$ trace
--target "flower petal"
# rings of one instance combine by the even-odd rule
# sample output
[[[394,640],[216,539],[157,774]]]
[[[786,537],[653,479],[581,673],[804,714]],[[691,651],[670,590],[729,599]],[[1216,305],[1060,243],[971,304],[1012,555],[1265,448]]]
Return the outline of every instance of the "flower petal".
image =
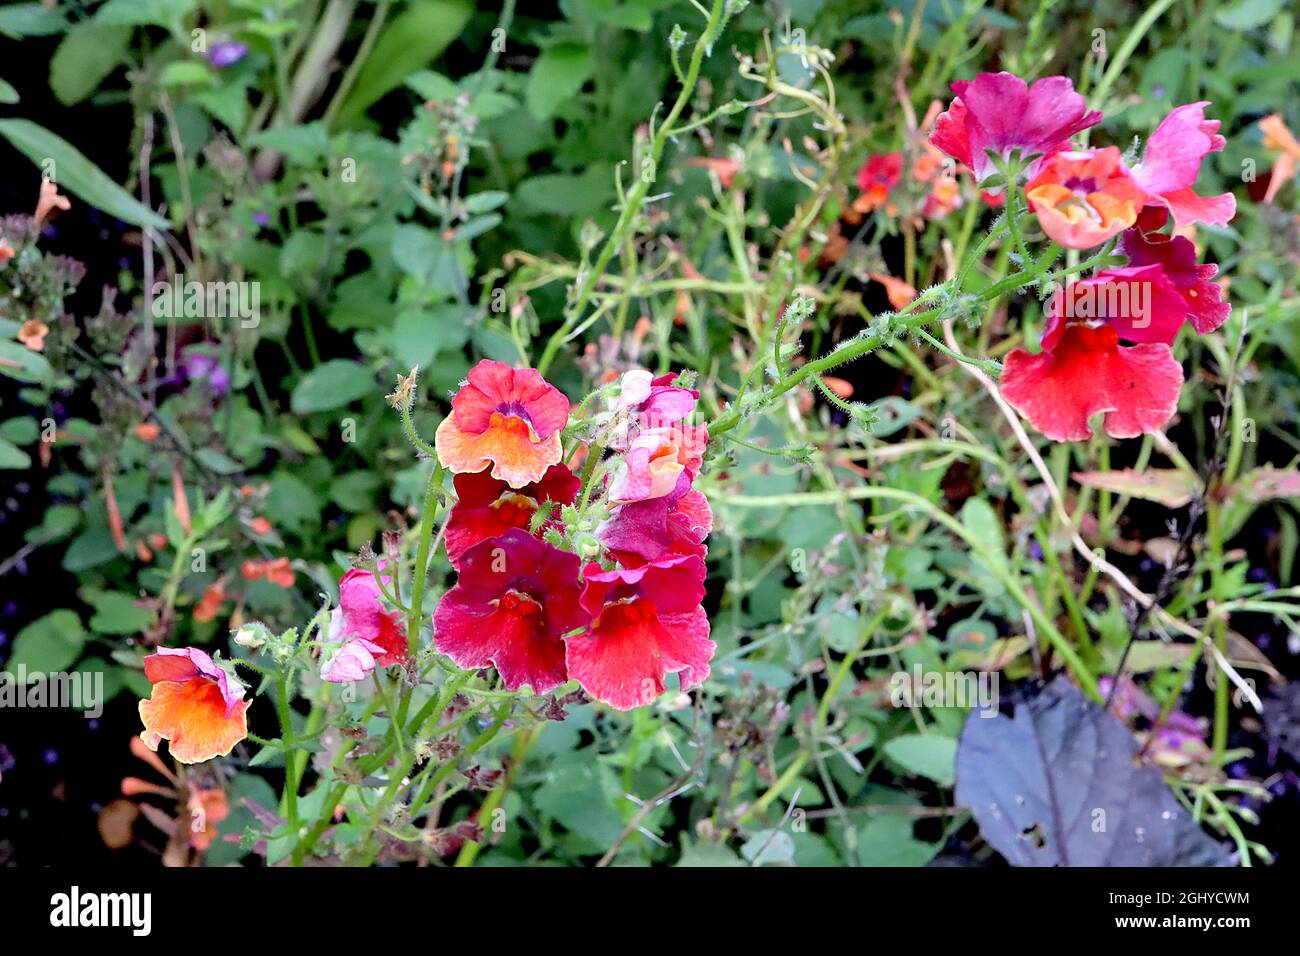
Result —
[[[171,756],[181,763],[192,764],[229,754],[235,745],[247,736],[246,712],[249,702],[241,700],[228,714],[221,687],[214,681],[200,676],[182,682],[169,680],[155,684],[149,699],[139,701],[138,710],[145,729],[141,736],[146,745],[156,751],[160,740],[168,739]]]
[[[556,431],[547,439],[534,442],[528,423],[518,416],[492,412],[490,423],[482,432],[473,433],[460,430],[455,414],[449,415],[438,427],[435,438],[436,450],[440,463],[454,473],[479,472],[491,465],[491,476],[518,488],[539,480],[550,466],[559,462],[562,454],[560,433]]]
[[[1128,438],[1157,430],[1174,415],[1182,382],[1182,369],[1167,345],[1146,344],[1120,348],[1115,329],[1070,325],[1065,328],[1054,348],[1034,355],[1017,348],[1007,356],[1002,374],[1001,395],[1046,436],[1056,441],[1084,440],[1093,435],[1088,418],[1105,411],[1104,430],[1114,438]]]

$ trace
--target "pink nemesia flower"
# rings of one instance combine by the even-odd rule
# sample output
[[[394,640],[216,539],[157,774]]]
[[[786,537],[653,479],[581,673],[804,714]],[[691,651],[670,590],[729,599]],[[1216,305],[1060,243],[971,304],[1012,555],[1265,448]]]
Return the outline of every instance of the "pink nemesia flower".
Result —
[[[540,479],[549,467],[561,459],[561,432],[569,417],[569,400],[533,369],[515,369],[505,363],[484,359],[468,372],[467,381],[452,399],[452,412],[438,427],[434,441],[440,463],[454,473],[477,473],[490,465],[492,476],[518,488]]]
[[[1191,241],[1181,236],[1172,236],[1156,231],[1164,225],[1167,215],[1164,209],[1149,208],[1139,219],[1135,227],[1126,231],[1120,239],[1118,250],[1128,257],[1132,266],[1158,265],[1185,303],[1186,316],[1198,333],[1204,334],[1221,327],[1230,315],[1231,305],[1222,300],[1222,286],[1213,280],[1219,270],[1215,264],[1197,264],[1195,247]]]
[[[1102,425],[1109,436],[1124,439],[1160,429],[1175,413],[1183,379],[1182,369],[1168,345],[1153,342],[1121,348],[1117,330],[1107,323],[1098,327],[1072,323],[1061,330],[1053,346],[1035,354],[1017,348],[1006,356],[1001,381],[1001,395],[1042,433],[1054,441],[1085,440],[1093,435],[1087,420],[1096,413],[1106,412]]]
[[[1210,104],[1204,101],[1175,108],[1158,126],[1146,143],[1141,161],[1132,171],[1133,178],[1147,194],[1147,204],[1167,208],[1178,226],[1201,223],[1223,226],[1235,216],[1236,202],[1231,192],[1211,197],[1198,196],[1193,189],[1203,158],[1209,153],[1222,150],[1227,142],[1218,132],[1220,121],[1205,119],[1204,108]]]
[[[409,650],[405,628],[397,611],[388,611],[384,604],[381,590],[373,572],[354,567],[344,574],[339,586],[340,601],[332,622],[332,635],[339,640],[362,639],[378,647],[381,652],[376,659],[377,666],[384,667],[401,663],[408,655]],[[385,583],[391,587],[391,580],[385,575]]]
[[[246,711],[250,702],[245,699],[243,685],[202,650],[193,647],[160,649],[144,658],[144,672],[152,687],[150,698],[139,702],[138,711],[145,728],[140,737],[149,750],[156,751],[162,739],[168,740],[171,756],[180,763],[193,764],[229,754],[235,745],[247,736]]]
[[[623,456],[615,461],[607,495],[611,502],[639,501],[666,495],[676,486],[679,476],[685,475],[692,480],[698,474],[708,439],[707,425],[691,426],[678,423],[672,425],[636,431]]]
[[[507,689],[514,691],[528,683],[538,695],[548,692],[568,679],[562,635],[586,624],[589,617],[580,605],[579,560],[575,554],[559,550],[519,529],[512,529],[497,537],[482,541],[463,553],[458,584],[442,597],[434,614],[435,647],[465,669],[495,666]]]
[[[957,81],[950,85],[956,96],[948,110],[937,118],[930,140],[933,145],[972,169],[978,182],[982,183],[998,171],[985,151],[990,150],[1005,160],[1017,149],[1023,159],[1033,154],[1040,156],[1026,170],[1032,179],[1044,158],[1068,147],[1071,136],[1101,121],[1101,112],[1087,110],[1084,97],[1074,91],[1071,79],[1061,76],[1041,78],[1030,86],[1022,79],[1008,72],[979,74],[973,81]]]
[[[565,639],[567,670],[591,696],[623,711],[648,704],[664,691],[666,674],[677,673],[683,691],[698,684],[708,677],[716,644],[709,639],[709,621],[700,603],[704,595],[705,562],[693,555],[661,559],[638,568],[603,571],[598,564],[587,565],[581,601],[592,620],[586,631]]]
[[[321,668],[321,678],[327,682],[338,683],[348,683],[362,680],[375,670],[377,659],[385,654],[384,649],[373,642],[362,638],[353,638],[346,641],[329,653]],[[337,608],[333,614],[340,614]]]
[[[668,556],[693,555],[703,558],[708,554],[704,541],[711,531],[713,516],[707,500],[703,494],[691,488],[689,476],[682,474],[672,492],[664,496],[626,504],[618,508],[597,530],[597,537],[608,552],[624,567],[637,567]]]
[[[579,479],[562,463],[551,466],[540,480],[513,490],[508,483],[492,477],[487,470],[473,474],[468,473],[456,475],[454,483],[458,499],[453,506],[445,532],[447,553],[453,567],[458,567],[461,556],[471,547],[481,541],[499,535],[512,528],[528,529],[540,505],[546,501],[568,506],[575,501],[580,487]],[[540,535],[546,527],[562,529],[562,524],[554,514],[536,531]]]

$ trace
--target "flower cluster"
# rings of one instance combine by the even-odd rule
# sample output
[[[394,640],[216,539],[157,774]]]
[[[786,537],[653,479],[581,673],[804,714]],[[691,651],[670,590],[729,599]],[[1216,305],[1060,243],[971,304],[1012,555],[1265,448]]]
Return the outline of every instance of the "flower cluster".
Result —
[[[1024,177],[1025,198],[1047,237],[1070,249],[1088,249],[1118,237],[1118,251],[1129,259],[1124,267],[1103,269],[1052,294],[1039,354],[1016,349],[1007,355],[1002,377],[1002,395],[1042,433],[1057,442],[1090,438],[1089,417],[1102,412],[1105,432],[1117,439],[1160,429],[1174,414],[1184,375],[1170,348],[1184,323],[1203,334],[1221,326],[1230,314],[1212,264],[1198,264],[1195,245],[1180,232],[1199,224],[1223,226],[1236,214],[1233,195],[1201,196],[1193,188],[1204,157],[1225,147],[1218,121],[1205,119],[1205,101],[1175,108],[1150,135],[1139,163],[1129,168],[1117,147],[1079,148],[1071,138],[1102,120],[1099,111],[1089,111],[1066,77],[1048,77],[1029,85],[1010,73],[997,73],[952,85],[957,98],[937,120],[931,143],[973,169],[980,181],[1004,190]],[[1162,231],[1171,218],[1174,232]]]
[[[433,617],[435,648],[463,668],[495,667],[507,690],[528,686],[542,694],[575,679],[591,696],[622,710],[648,704],[665,689],[666,675],[677,672],[682,690],[699,684],[708,674],[714,647],[703,608],[705,539],[713,521],[706,499],[691,486],[700,469],[707,429],[686,424],[699,394],[641,370],[628,371],[620,380],[617,404],[600,432],[614,456],[602,463],[600,442],[585,448],[587,488],[561,460],[561,435],[569,419],[569,401],[537,372],[484,359],[470,373],[437,433],[436,448],[441,465],[454,473],[457,496],[446,531],[447,552],[459,575],[457,584],[441,598]],[[594,528],[595,555],[589,555],[581,538],[579,499],[607,517]],[[602,558],[584,564],[581,555]]]

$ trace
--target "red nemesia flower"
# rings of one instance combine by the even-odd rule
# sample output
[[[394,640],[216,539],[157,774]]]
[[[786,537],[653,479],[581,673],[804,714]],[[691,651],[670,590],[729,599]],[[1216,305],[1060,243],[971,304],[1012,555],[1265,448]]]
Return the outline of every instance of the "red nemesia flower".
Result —
[[[1096,413],[1105,412],[1103,428],[1113,438],[1128,438],[1159,429],[1175,412],[1183,379],[1182,370],[1168,345],[1152,343],[1121,347],[1116,329],[1107,324],[1096,328],[1075,323],[1062,328],[1054,347],[1033,355],[1019,348],[1007,355],[1000,384],[1003,397],[1047,437],[1057,441],[1083,440],[1093,435],[1087,420]]]
[[[683,691],[706,680],[716,645],[709,638],[709,621],[700,603],[704,595],[705,566],[701,558],[693,555],[661,559],[638,568],[604,571],[596,564],[587,565],[581,601],[592,620],[586,631],[564,639],[568,672],[590,695],[621,711],[648,704],[665,689],[665,675],[677,672]]]
[[[581,483],[563,463],[551,466],[540,480],[513,490],[507,482],[493,478],[486,469],[481,472],[455,475],[454,484],[458,500],[452,509],[445,533],[447,553],[453,567],[459,567],[460,558],[469,548],[483,540],[499,535],[512,528],[528,529],[539,505],[544,502],[552,502],[562,505],[572,504],[576,499]],[[554,517],[547,521],[545,526],[561,528],[560,522]]]
[[[516,528],[497,537],[479,542],[462,555],[459,583],[442,597],[433,617],[436,648],[464,669],[495,666],[507,689],[515,690],[527,683],[540,695],[568,680],[562,635],[586,624],[589,617],[580,605],[579,560],[576,554],[562,551]]]
[[[1210,104],[1204,101],[1177,107],[1161,122],[1146,143],[1141,161],[1132,171],[1134,179],[1147,194],[1147,204],[1167,208],[1179,227],[1198,222],[1223,226],[1235,216],[1236,201],[1231,192],[1212,197],[1200,197],[1193,189],[1202,160],[1208,153],[1222,150],[1227,142],[1218,132],[1220,120],[1205,120],[1204,108]]]
[[[149,750],[156,751],[161,740],[168,740],[171,756],[180,763],[193,764],[229,754],[235,745],[247,736],[246,712],[249,702],[244,697],[244,686],[201,649],[188,648],[161,648],[144,658],[144,672],[152,687],[150,698],[139,702],[138,711],[145,728],[140,737]]]
[[[1222,286],[1213,280],[1219,271],[1215,264],[1197,264],[1194,244],[1184,237],[1166,235],[1157,231],[1164,225],[1167,215],[1164,209],[1148,208],[1139,219],[1135,227],[1126,231],[1121,238],[1118,248],[1134,266],[1158,265],[1185,303],[1186,316],[1198,333],[1207,333],[1220,327],[1230,315],[1231,305],[1222,300]]]
[[[597,537],[610,554],[624,567],[635,567],[670,556],[695,555],[703,559],[708,553],[703,542],[711,531],[713,516],[707,500],[703,494],[691,488],[689,476],[682,474],[671,494],[620,506],[597,530]]]
[[[956,97],[947,111],[937,118],[930,142],[974,171],[977,182],[982,183],[997,171],[985,150],[990,150],[1005,160],[1016,149],[1023,158],[1035,153],[1041,157],[1027,169],[1031,179],[1044,158],[1067,147],[1071,136],[1101,121],[1101,112],[1087,110],[1084,98],[1074,90],[1070,78],[1059,76],[1042,78],[1029,85],[1022,79],[1008,72],[979,74],[973,81],[957,81],[950,85]]]
[[[435,443],[440,463],[454,473],[476,473],[491,465],[491,475],[517,488],[539,480],[550,466],[559,462],[561,454],[560,432],[568,420],[569,406],[567,398],[532,369],[515,369],[503,363],[484,359],[468,372],[467,381],[452,399],[452,413],[438,426]]]
[[[1119,149],[1113,146],[1102,149],[1056,153],[1043,162],[1038,173],[1026,186],[1026,194],[1045,233],[1056,242],[1068,248],[1085,249],[1101,244],[1134,224],[1146,197],[1122,163]]]
[[[897,186],[901,179],[903,157],[901,152],[883,154],[872,154],[857,172],[857,182],[861,195],[854,203],[854,209],[863,213],[869,212],[885,204],[890,192]]]

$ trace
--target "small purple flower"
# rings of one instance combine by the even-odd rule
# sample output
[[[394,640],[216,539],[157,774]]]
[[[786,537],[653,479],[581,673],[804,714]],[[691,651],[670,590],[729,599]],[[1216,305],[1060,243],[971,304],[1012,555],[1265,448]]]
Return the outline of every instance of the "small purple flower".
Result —
[[[252,219],[258,225],[262,227],[268,226],[270,222],[270,217],[268,213],[264,211],[258,211],[253,214]]]
[[[182,366],[186,378],[191,381],[205,381],[214,397],[221,397],[230,389],[230,377],[216,357],[199,352],[188,352],[185,357]]]
[[[243,59],[247,55],[249,48],[245,43],[229,40],[221,40],[213,44],[209,57],[211,64],[219,69],[231,66]]]

